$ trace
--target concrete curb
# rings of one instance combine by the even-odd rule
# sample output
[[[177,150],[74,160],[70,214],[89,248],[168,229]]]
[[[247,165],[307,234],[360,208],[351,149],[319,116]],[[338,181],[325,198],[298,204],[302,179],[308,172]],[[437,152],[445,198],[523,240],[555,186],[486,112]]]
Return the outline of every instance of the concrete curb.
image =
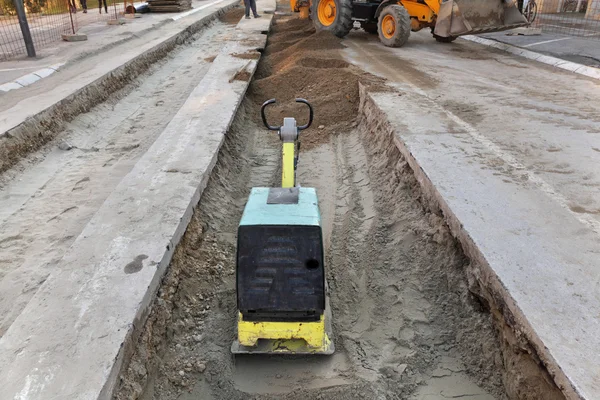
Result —
[[[10,82],[0,85],[0,91],[6,92],[24,87],[34,83],[41,79],[45,78],[51,75],[59,70],[66,63],[60,63],[41,69],[29,74],[22,76],[14,81]]]
[[[600,309],[595,296],[597,261],[594,255],[600,251],[596,234],[564,209],[534,184],[522,185],[518,190],[495,175],[495,170],[472,162],[474,158],[480,159],[490,150],[466,133],[450,129],[454,121],[435,116],[436,104],[430,100],[430,113],[425,114],[413,104],[420,104],[409,90],[400,97],[395,93],[370,93],[360,85],[361,112],[393,135],[395,144],[412,170],[421,188],[426,205],[441,210],[452,234],[457,238],[471,262],[471,278],[478,283],[479,294],[490,302],[501,314],[506,325],[520,338],[526,339],[527,348],[534,360],[539,360],[566,398],[572,400],[597,399],[600,388],[596,378],[597,361],[596,355],[600,348],[595,318]],[[572,239],[570,232],[578,232],[577,240]],[[395,111],[400,108],[406,111],[400,115]],[[368,107],[372,116],[365,112]]]
[[[600,80],[600,69],[572,62],[549,56],[493,40],[482,38],[477,36],[467,35],[460,38],[473,42],[498,49],[506,52],[549,65],[571,72],[592,78]]]
[[[251,24],[240,24],[233,38],[225,45],[205,76],[160,136],[100,208],[22,313],[0,340],[0,385],[3,399],[24,398],[31,400],[64,399],[111,399],[124,361],[129,357],[175,249],[185,231],[214,166],[225,135],[245,94],[250,80],[237,80],[254,74],[259,60],[247,60],[233,55],[256,51],[266,46],[266,36],[272,17],[266,17]]]

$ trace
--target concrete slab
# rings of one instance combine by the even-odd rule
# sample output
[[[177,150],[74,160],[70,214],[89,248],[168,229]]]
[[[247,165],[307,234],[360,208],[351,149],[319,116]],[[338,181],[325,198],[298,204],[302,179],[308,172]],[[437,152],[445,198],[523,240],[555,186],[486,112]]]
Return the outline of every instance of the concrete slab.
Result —
[[[174,251],[187,226],[193,211],[207,182],[226,132],[250,82],[232,79],[240,70],[255,71],[257,60],[246,60],[234,56],[266,45],[266,36],[240,27],[215,60],[209,71],[161,135],[101,207],[50,276],[0,341],[0,385],[3,399],[24,398],[31,400],[64,399],[110,399],[124,359],[144,322],[150,305]],[[274,6],[274,1],[266,0],[262,2]]]
[[[120,19],[111,19],[107,21],[107,25],[124,25],[126,22],[124,20]]]
[[[411,166],[427,197],[433,199],[442,210],[454,235],[460,240],[468,256],[479,266],[480,280],[506,306],[505,317],[514,320],[515,329],[528,339],[558,385],[569,399],[599,399],[600,395],[599,364],[596,356],[600,351],[600,292],[598,288],[600,280],[600,242],[593,222],[563,205],[563,199],[537,176],[532,174],[479,133],[448,113],[423,93],[403,86],[403,96],[393,93],[366,93],[363,88],[364,103],[369,103],[382,114],[374,116],[380,124],[385,118],[396,135],[396,144]]]
[[[239,23],[239,26],[246,30],[250,32],[256,32],[258,33],[267,31],[269,29],[270,23],[272,16],[267,14],[263,14],[260,18],[256,18],[248,19],[242,18]]]
[[[49,65],[48,68],[52,69],[56,71],[57,71],[66,64],[64,63],[57,63],[55,64]]]
[[[57,69],[49,68],[45,68],[36,71],[33,73],[43,79],[44,78],[45,78],[58,71],[55,70]]]
[[[60,64],[54,64],[48,67],[41,69],[37,70],[31,74],[23,76],[15,81],[10,82],[0,85],[0,91],[4,92],[8,92],[8,91],[22,88],[38,81],[39,79],[35,80],[27,76],[34,75],[42,79],[47,77],[58,71],[59,68],[65,64],[63,63]],[[23,85],[18,82],[24,83],[27,82],[27,85]]]
[[[17,83],[22,86],[27,86],[36,82],[37,81],[41,79],[40,77],[33,73],[32,74],[28,74],[21,77],[15,81]]]
[[[44,80],[29,91],[25,89],[20,90],[11,98],[3,99],[0,109],[0,138],[26,121],[44,112],[49,112],[54,107],[62,103],[74,100],[79,94],[92,84],[100,85],[102,81],[112,76],[118,71],[126,68],[128,64],[137,60],[143,60],[150,52],[158,52],[170,43],[175,43],[178,36],[193,26],[204,23],[214,17],[215,12],[237,3],[237,0],[224,0],[218,4],[211,2],[192,17],[181,19],[177,24],[155,29],[143,39],[140,44],[134,47],[129,47],[125,50],[116,46],[107,53],[102,53],[84,60],[74,72],[75,66],[62,66],[60,79],[55,75]]]
[[[86,34],[62,34],[61,36],[64,41],[70,42],[74,42],[85,41],[88,39]]]
[[[23,86],[16,82],[10,82],[8,83],[7,83],[0,85],[0,91],[5,92],[9,92],[7,91],[18,89],[23,87]]]

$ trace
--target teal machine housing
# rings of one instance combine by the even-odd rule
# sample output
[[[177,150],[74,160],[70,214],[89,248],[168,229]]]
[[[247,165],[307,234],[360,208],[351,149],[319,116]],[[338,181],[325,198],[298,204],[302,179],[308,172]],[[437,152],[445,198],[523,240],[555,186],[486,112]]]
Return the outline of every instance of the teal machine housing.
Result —
[[[325,285],[324,260],[321,221],[316,190],[312,188],[253,188],[244,211],[238,230],[237,277],[238,309],[246,321],[275,322],[299,321],[310,322],[319,320],[325,309]]]
[[[321,218],[318,203],[317,193],[314,188],[264,188],[259,187],[252,189],[240,222],[239,226],[280,225],[315,226],[321,227]],[[271,204],[268,202],[270,194],[275,189],[279,191],[278,201],[272,197]],[[298,199],[297,203],[294,203],[295,195],[297,189]],[[291,201],[283,198],[289,194]]]
[[[238,228],[238,237],[236,275],[237,305],[244,321],[260,323],[279,322],[299,324],[312,322],[321,323],[326,322],[325,331],[330,332],[330,313],[327,300],[322,229],[317,194],[314,188],[295,187],[291,188],[268,188],[261,187],[252,189]],[[318,351],[330,354],[334,351],[333,343],[324,335],[324,347]],[[242,352],[236,343],[236,353]],[[252,349],[245,348],[241,350],[252,352]],[[314,352],[308,348],[307,352]]]

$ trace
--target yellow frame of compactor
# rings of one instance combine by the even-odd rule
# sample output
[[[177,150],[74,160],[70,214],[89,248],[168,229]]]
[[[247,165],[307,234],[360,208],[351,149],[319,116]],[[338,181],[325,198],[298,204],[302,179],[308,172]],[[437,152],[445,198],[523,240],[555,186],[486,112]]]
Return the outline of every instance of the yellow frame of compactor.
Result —
[[[242,314],[238,313],[237,327],[238,333],[238,341],[231,346],[233,354],[258,353],[329,354],[334,353],[334,346],[328,334],[331,315],[329,311],[329,303],[326,299],[326,309],[325,314],[321,315],[320,320],[312,322],[285,322],[245,321]],[[284,142],[282,146],[282,188],[292,188],[296,185],[295,158],[296,142]]]
[[[238,314],[238,341],[241,346],[252,348],[256,348],[258,344],[259,339],[265,339],[269,342],[264,342],[262,352],[273,353],[281,352],[290,353],[327,353],[331,346],[331,342],[326,332],[325,317],[323,314],[318,322],[260,322],[244,321],[241,313]]]

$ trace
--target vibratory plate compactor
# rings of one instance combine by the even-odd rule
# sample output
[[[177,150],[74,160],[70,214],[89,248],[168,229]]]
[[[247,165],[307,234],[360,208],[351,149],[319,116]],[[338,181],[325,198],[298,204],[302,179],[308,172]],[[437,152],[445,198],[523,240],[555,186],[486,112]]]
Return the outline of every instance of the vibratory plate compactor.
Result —
[[[267,129],[277,131],[283,143],[282,160],[282,188],[252,188],[238,230],[237,255],[237,303],[238,307],[237,338],[231,349],[233,354],[331,354],[335,351],[332,339],[331,318],[325,276],[323,240],[317,195],[315,188],[304,188],[296,184],[296,169],[300,145],[298,133],[312,125],[313,111],[311,106],[305,99],[295,99],[309,107],[309,120],[306,125],[298,126],[295,118],[284,118],[283,126],[272,126],[268,124],[264,109],[277,101],[273,100],[266,101],[261,108],[262,119]]]

